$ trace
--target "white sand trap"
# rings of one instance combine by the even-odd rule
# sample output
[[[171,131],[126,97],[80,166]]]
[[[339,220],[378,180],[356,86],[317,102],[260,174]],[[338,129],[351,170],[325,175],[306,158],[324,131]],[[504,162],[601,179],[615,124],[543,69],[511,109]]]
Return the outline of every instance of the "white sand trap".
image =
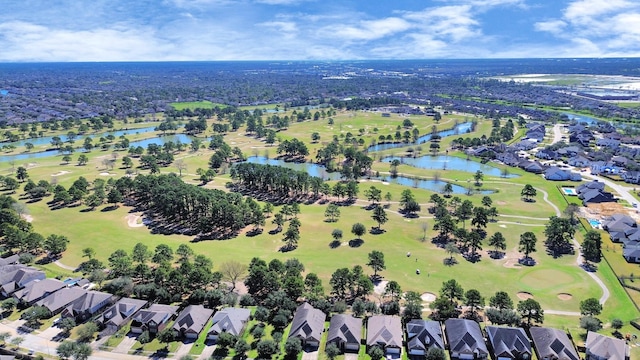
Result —
[[[108,176],[113,175],[108,172],[102,172],[100,173],[99,174],[99,175],[104,176]]]
[[[520,300],[525,300],[534,298],[533,297],[533,295],[531,293],[527,292],[519,292],[518,291],[517,296]]]
[[[72,172],[63,170],[61,171],[60,171],[54,174],[51,175],[53,176],[60,176],[71,173]]]
[[[389,182],[382,182],[383,185],[389,185]]]
[[[499,226],[499,227],[504,228],[508,227],[507,226],[503,224],[502,224],[500,225]]]
[[[422,301],[427,302],[432,302],[436,300],[436,295],[432,293],[428,292],[426,292],[421,295],[421,297]]]
[[[145,225],[144,224],[139,214],[128,214],[125,218],[127,221],[128,226],[133,228],[137,227],[141,227]]]
[[[379,282],[374,286],[374,292],[381,295],[384,294],[386,285],[387,285],[388,281],[384,280]]]
[[[24,220],[30,223],[31,222],[33,221],[33,216],[31,215],[25,214],[23,214],[21,215]]]
[[[567,293],[559,293],[557,296],[559,300],[566,301],[571,300],[573,296],[571,294]]]

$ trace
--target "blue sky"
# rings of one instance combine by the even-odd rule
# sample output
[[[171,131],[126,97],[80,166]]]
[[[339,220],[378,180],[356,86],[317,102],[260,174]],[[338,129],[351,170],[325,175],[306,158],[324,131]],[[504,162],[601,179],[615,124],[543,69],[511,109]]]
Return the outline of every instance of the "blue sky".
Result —
[[[415,59],[450,58],[593,57],[640,57],[640,1],[636,0],[18,0],[0,0],[0,62],[40,61],[284,60]]]

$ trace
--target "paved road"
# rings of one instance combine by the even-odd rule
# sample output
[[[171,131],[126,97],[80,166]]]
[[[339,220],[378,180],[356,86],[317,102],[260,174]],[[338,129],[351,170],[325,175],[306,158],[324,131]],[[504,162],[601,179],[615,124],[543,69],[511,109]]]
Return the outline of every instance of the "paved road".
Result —
[[[562,131],[562,125],[560,124],[555,124],[553,128],[553,138],[551,144],[554,144],[563,141],[562,136],[563,136]]]
[[[619,196],[630,204],[636,203],[639,201],[635,199],[635,197],[629,192],[633,191],[633,187],[628,187],[621,185],[606,178],[600,176],[583,173],[582,176],[589,178],[593,180],[597,180],[604,183],[615,191]]]

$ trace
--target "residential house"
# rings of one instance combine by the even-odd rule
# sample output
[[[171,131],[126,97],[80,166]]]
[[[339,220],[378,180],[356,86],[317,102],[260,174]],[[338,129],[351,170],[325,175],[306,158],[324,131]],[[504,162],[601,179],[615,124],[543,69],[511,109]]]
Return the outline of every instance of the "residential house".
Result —
[[[432,346],[443,350],[445,349],[442,331],[439,321],[430,321],[419,319],[413,319],[406,324],[407,334],[407,346],[409,355],[426,355],[427,352]]]
[[[152,334],[158,333],[164,329],[169,321],[174,318],[177,312],[178,308],[177,306],[158,304],[152,304],[148,309],[144,309],[139,311],[133,316],[131,326],[131,332],[137,334],[147,331]]]
[[[599,190],[591,190],[578,195],[578,197],[582,200],[584,205],[591,203],[617,202],[612,193],[607,192]]]
[[[399,317],[386,315],[376,315],[369,318],[367,324],[367,335],[366,344],[368,348],[375,346],[379,346],[384,350],[386,355],[400,355],[403,344],[403,336],[401,321]]]
[[[31,282],[21,289],[13,293],[13,297],[26,307],[42,299],[50,294],[67,287],[62,281],[55,279],[45,279],[43,280],[38,280]]]
[[[542,149],[537,152],[536,151],[535,157],[540,159],[549,160],[556,160],[560,157],[559,156],[555,151],[548,149]]]
[[[551,181],[581,181],[582,179],[581,175],[570,171],[561,169],[557,167],[550,167],[544,171],[544,175],[545,179]]]
[[[601,138],[596,140],[596,145],[602,147],[613,149],[615,149],[619,147],[621,142],[619,140],[608,138]]]
[[[588,331],[585,347],[586,348],[585,355],[586,353],[585,360],[630,360],[630,349],[624,340],[606,336],[594,332]]]
[[[576,188],[576,192],[579,194],[586,192],[590,190],[601,190],[603,191],[606,185],[602,182],[597,181],[599,180],[593,180],[595,181],[588,182],[579,186]]]
[[[449,346],[450,354],[452,359],[487,359],[489,354],[488,350],[483,337],[482,332],[478,323],[472,320],[452,318],[445,321],[445,333]]]
[[[581,360],[572,342],[565,331],[553,328],[531,327],[529,330],[533,342],[537,357],[540,360]]]
[[[54,315],[59,313],[65,309],[69,305],[75,301],[79,299],[87,293],[87,290],[81,288],[75,287],[67,287],[52,293],[40,300],[35,303],[36,305],[45,307]]]
[[[222,332],[226,332],[237,337],[241,335],[246,325],[250,318],[251,314],[250,309],[229,307],[215,313],[212,320],[212,325],[207,335],[207,339],[210,340],[216,341],[218,337]]]
[[[46,279],[46,275],[43,271],[33,268],[20,265],[8,265],[3,267],[3,271],[0,276],[0,291],[3,297],[8,297],[16,291],[24,287],[28,284],[33,281]]]
[[[588,167],[591,163],[591,161],[583,156],[579,155],[572,157],[568,159],[568,164],[575,167]]]
[[[68,305],[61,313],[61,318],[68,317],[74,318],[78,322],[82,322],[90,318],[111,303],[115,296],[109,293],[94,291],[87,291],[75,301]]]
[[[621,176],[623,180],[627,183],[636,184],[640,184],[640,171],[627,171],[623,173],[622,172]]]
[[[15,254],[5,258],[0,258],[0,267],[7,265],[19,264],[19,255]]]
[[[362,324],[362,319],[354,317],[350,315],[340,314],[331,316],[327,340],[327,344],[331,343],[335,343],[337,347],[343,351],[350,352],[358,352],[361,344]]]
[[[201,305],[189,305],[179,314],[172,328],[176,336],[183,337],[189,339],[197,339],[200,333],[210,318],[213,314],[213,310],[208,309]]]
[[[530,342],[525,332],[522,328],[488,326],[485,328],[489,342],[493,351],[494,358],[497,360],[527,360],[531,359],[532,351]]]
[[[632,244],[625,244],[623,251],[623,256],[627,262],[632,263],[640,263],[640,242],[635,242]]]
[[[101,327],[106,328],[106,332],[112,334],[118,330],[139,310],[146,306],[147,302],[146,300],[127,298],[122,298],[104,312],[97,321]]]
[[[297,337],[302,341],[302,345],[315,348],[319,346],[326,318],[326,314],[320,310],[315,308],[306,302],[297,308],[293,318],[290,332],[288,338],[292,338]]]

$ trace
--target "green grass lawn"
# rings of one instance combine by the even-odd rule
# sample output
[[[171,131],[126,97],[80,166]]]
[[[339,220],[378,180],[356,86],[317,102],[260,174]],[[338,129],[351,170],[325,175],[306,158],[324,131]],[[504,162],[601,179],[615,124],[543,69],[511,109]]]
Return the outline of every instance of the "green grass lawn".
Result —
[[[198,338],[194,343],[189,352],[189,354],[197,356],[201,354],[204,349],[208,332],[212,325],[212,321],[208,321],[203,330],[200,334]]]
[[[177,110],[194,109],[198,108],[205,109],[212,109],[216,107],[223,108],[227,107],[227,105],[219,103],[214,103],[210,101],[204,100],[203,101],[183,102],[175,102],[168,104]]]

